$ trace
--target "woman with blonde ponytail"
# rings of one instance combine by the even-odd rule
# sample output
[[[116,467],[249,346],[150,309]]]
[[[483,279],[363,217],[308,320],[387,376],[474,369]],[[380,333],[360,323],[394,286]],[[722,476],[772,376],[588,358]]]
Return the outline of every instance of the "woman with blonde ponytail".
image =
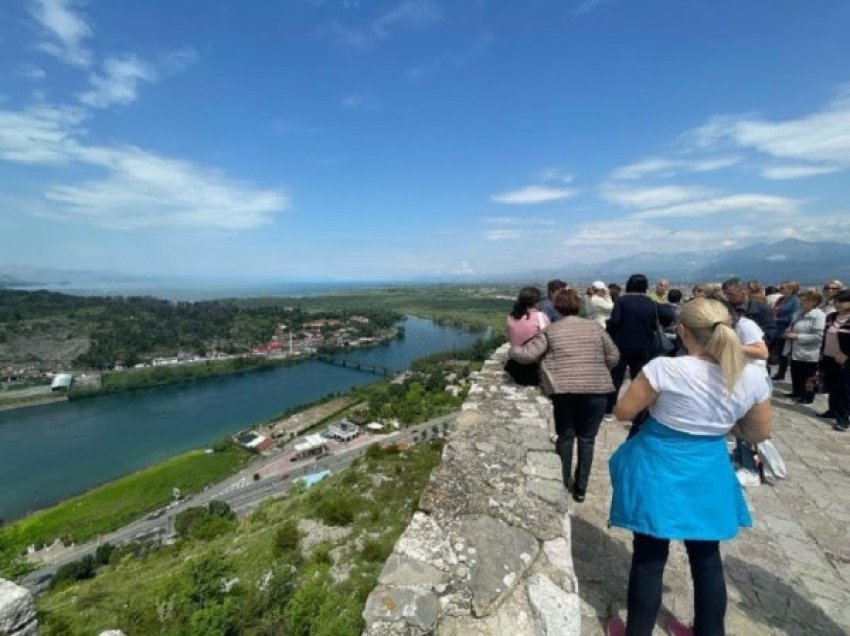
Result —
[[[697,636],[723,636],[727,598],[719,542],[733,538],[741,527],[751,527],[752,521],[724,441],[730,431],[754,444],[769,438],[772,424],[769,381],[763,369],[746,364],[729,309],[717,301],[698,297],[685,305],[680,312],[677,334],[689,355],[673,358],[659,357],[646,364],[613,410],[620,421],[631,421],[646,408],[649,414],[638,432],[617,449],[609,464],[613,490],[609,524],[631,530],[634,534],[632,566],[629,579],[627,624],[615,617],[608,624],[608,636],[650,636],[661,604],[663,573],[671,540],[683,540],[688,554],[694,586],[694,623],[692,633],[671,616],[667,625],[672,634],[693,633]]]

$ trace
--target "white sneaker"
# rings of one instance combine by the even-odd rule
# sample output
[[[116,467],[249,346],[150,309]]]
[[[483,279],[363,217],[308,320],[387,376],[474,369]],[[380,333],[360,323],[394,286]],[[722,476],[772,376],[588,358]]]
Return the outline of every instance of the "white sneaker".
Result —
[[[557,433],[552,432],[549,434],[550,440],[553,444],[558,442],[558,437]]]
[[[610,422],[614,421],[614,418],[612,414],[605,414],[603,418],[604,421],[606,422]]]
[[[758,473],[742,467],[737,469],[735,472],[738,480],[742,487],[758,486],[762,483]]]

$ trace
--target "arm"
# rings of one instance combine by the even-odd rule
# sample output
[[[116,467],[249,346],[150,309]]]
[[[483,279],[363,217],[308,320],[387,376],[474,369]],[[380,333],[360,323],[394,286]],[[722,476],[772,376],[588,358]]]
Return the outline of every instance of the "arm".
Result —
[[[742,350],[745,357],[757,360],[766,360],[769,356],[769,350],[764,340],[750,344],[742,345]]]
[[[823,338],[825,327],[825,317],[825,315],[814,316],[811,325],[811,331],[801,332],[796,332],[796,340],[801,343],[819,343]]]
[[[652,387],[643,372],[640,372],[637,377],[630,385],[625,395],[619,399],[614,408],[614,414],[617,419],[621,421],[631,421],[639,413],[648,407],[656,401],[658,395]]]
[[[606,365],[611,370],[619,362],[620,354],[618,349],[609,335],[600,326],[603,349]]]
[[[730,432],[732,434],[754,444],[761,443],[770,437],[772,432],[772,407],[770,401],[764,401],[753,406],[742,419],[737,422]]]
[[[545,353],[548,347],[548,340],[545,333],[540,332],[523,345],[518,347],[511,347],[509,354],[510,358],[523,364],[530,364],[538,361]]]
[[[622,314],[620,300],[614,303],[611,315],[607,322],[607,329],[609,333],[613,335],[616,334],[620,324]]]

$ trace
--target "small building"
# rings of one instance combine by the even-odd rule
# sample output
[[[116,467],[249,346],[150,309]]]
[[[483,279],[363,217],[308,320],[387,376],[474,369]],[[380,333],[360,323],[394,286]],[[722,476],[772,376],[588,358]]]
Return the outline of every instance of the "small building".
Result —
[[[330,425],[328,431],[331,437],[342,442],[347,442],[352,440],[359,436],[361,432],[360,426],[346,420],[344,420]]]
[[[368,429],[374,432],[378,432],[383,430],[384,426],[382,423],[376,422],[371,422],[366,425],[367,430]]]
[[[69,373],[59,373],[54,378],[51,384],[50,390],[54,392],[61,391],[68,391],[73,383],[73,375]]]
[[[317,455],[327,452],[326,441],[321,435],[315,434],[311,434],[304,437],[302,442],[295,444],[294,448],[296,457],[301,458],[313,455]]]

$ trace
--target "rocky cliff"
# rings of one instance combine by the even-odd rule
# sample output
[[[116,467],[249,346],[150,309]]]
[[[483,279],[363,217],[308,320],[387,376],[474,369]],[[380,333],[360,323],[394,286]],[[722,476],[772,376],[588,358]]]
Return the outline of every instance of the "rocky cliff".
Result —
[[[4,579],[0,579],[0,636],[36,636],[37,630],[36,612],[32,595],[28,590]]]
[[[463,636],[509,634],[516,636],[577,636],[581,630],[578,591],[572,563],[567,492],[562,485],[559,461],[548,435],[546,423],[548,402],[536,388],[519,387],[511,383],[502,369],[508,349],[502,346],[473,378],[471,390],[445,447],[441,466],[435,470],[419,502],[419,509],[393,550],[365,607],[366,636],[439,634],[443,636]]]

